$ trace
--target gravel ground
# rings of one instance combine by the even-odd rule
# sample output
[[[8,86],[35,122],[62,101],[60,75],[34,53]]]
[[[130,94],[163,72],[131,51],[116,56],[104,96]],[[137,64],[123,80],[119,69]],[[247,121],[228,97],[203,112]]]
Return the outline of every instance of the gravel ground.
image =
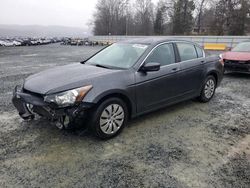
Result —
[[[61,46],[55,44],[46,46],[7,48],[0,48],[0,179],[0,187],[179,187],[224,187],[228,188],[249,187],[250,183],[250,75],[236,74],[227,74],[213,99],[210,103],[203,104],[190,100],[141,117],[131,121],[128,127],[116,138],[106,141],[101,141],[93,137],[88,133],[77,130],[61,131],[43,119],[37,119],[32,122],[23,122],[18,116],[10,101],[13,87],[17,84],[21,84],[24,78],[29,75],[54,66],[80,61],[85,57],[91,55],[101,47],[83,47]]]

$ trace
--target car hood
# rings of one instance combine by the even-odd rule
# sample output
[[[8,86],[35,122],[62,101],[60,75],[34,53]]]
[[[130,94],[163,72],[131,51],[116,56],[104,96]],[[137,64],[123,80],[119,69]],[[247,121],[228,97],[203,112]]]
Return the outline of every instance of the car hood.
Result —
[[[223,54],[223,59],[231,60],[240,61],[250,61],[250,53],[248,52],[227,52]]]
[[[94,78],[102,76],[113,73],[114,72],[120,70],[114,70],[102,68],[90,65],[86,65],[79,63],[75,63],[69,65],[61,66],[38,73],[30,76],[25,80],[24,85],[24,89],[25,89],[32,92],[40,94],[50,94],[65,91],[71,89],[77,88],[92,84]]]

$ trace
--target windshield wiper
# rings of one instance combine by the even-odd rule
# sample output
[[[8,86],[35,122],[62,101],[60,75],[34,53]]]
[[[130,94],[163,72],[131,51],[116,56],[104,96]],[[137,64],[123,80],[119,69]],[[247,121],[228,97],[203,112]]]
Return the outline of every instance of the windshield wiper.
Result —
[[[97,67],[109,69],[110,69],[112,68],[104,65],[98,64],[93,64]]]
[[[110,66],[99,64],[94,63],[90,63],[88,64],[94,66],[107,69],[120,70],[124,70],[125,68],[116,67],[112,66]]]

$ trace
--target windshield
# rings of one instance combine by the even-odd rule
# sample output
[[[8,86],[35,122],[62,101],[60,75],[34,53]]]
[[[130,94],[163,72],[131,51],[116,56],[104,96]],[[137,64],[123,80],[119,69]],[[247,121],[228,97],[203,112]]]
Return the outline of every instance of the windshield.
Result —
[[[241,42],[243,43],[239,43],[236,47],[232,49],[232,51],[237,52],[250,52],[250,42]]]
[[[144,53],[148,46],[147,45],[137,44],[126,44],[118,43],[110,46],[106,48],[97,54],[93,57],[89,59],[86,63],[102,67],[113,68],[117,68],[126,69],[132,67],[143,53]]]

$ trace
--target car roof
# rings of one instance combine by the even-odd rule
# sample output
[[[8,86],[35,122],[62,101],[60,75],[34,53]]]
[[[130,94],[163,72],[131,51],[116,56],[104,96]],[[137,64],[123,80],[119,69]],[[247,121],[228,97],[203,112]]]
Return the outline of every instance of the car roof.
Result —
[[[178,41],[189,42],[193,43],[194,42],[184,40],[176,39],[177,38],[163,37],[144,37],[140,38],[136,38],[125,40],[124,40],[117,43],[122,43],[137,44],[141,44],[154,45],[165,42]]]

